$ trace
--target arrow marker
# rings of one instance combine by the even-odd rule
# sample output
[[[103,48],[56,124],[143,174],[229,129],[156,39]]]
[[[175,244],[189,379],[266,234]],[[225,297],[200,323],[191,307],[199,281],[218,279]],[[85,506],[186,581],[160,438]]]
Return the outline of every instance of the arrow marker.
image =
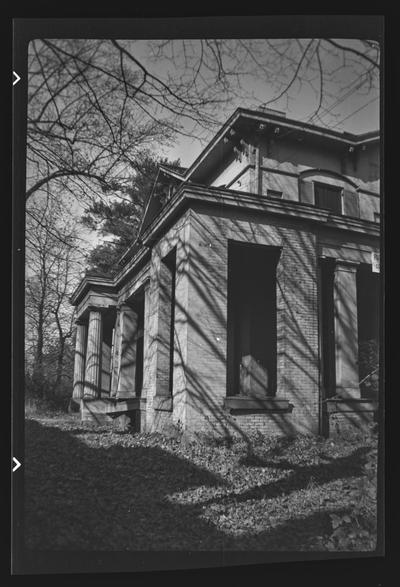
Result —
[[[14,457],[13,456],[13,461],[15,464],[12,471],[15,472],[21,465],[21,463]]]
[[[13,72],[13,76],[15,76],[15,79],[13,81],[13,86],[21,79],[19,75],[14,71]]]

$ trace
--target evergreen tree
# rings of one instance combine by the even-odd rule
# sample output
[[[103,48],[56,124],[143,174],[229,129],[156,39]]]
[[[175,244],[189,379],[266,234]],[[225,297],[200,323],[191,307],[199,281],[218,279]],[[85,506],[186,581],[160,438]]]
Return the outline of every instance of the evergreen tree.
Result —
[[[111,276],[117,272],[119,259],[125,251],[137,237],[146,202],[152,191],[160,164],[167,165],[173,169],[180,170],[180,160],[170,161],[165,158],[158,158],[147,154],[135,163],[135,174],[130,188],[126,190],[126,199],[120,200],[97,201],[88,208],[82,218],[82,223],[87,227],[97,232],[104,240],[91,251],[88,258],[88,269],[105,276]]]

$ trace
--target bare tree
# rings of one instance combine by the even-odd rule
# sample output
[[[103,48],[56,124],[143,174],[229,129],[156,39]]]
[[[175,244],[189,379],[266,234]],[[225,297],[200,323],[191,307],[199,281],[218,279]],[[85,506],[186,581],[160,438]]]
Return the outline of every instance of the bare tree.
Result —
[[[65,304],[75,278],[75,249],[77,242],[71,223],[73,217],[104,203],[106,207],[118,197],[132,205],[132,179],[142,167],[147,155],[155,154],[153,146],[171,144],[177,134],[195,136],[201,141],[207,140],[227,115],[227,108],[269,105],[290,111],[294,101],[306,95],[305,120],[334,128],[340,124],[339,107],[357,93],[366,98],[347,118],[379,97],[379,44],[373,40],[299,39],[192,39],[145,41],[121,40],[43,39],[30,42],[28,59],[27,197],[27,297],[28,347],[35,374],[42,374],[46,345],[56,344],[58,350],[56,382],[60,382],[65,345],[72,332],[72,312]]]
[[[50,199],[37,201],[33,198],[27,216],[26,247],[27,255],[25,292],[26,344],[26,365],[33,384],[38,394],[44,395],[59,388],[62,377],[66,341],[73,336],[73,312],[69,302],[69,297],[79,278],[80,265],[78,259],[76,232],[75,227],[63,212],[60,201]],[[50,355],[54,357],[52,375],[45,365],[46,359]]]
[[[198,96],[189,99],[183,83],[178,87],[165,83],[147,71],[127,49],[116,41],[44,40],[31,42],[29,55],[28,146],[27,161],[28,165],[27,198],[50,183],[70,192],[76,197],[98,198],[101,192],[124,193],[138,164],[137,157],[155,141],[168,141],[178,128],[178,119],[185,116],[207,125],[213,122],[204,109],[205,101]]]
[[[196,135],[200,140],[207,138],[220,122],[221,112],[226,118],[226,108],[246,105],[274,104],[289,110],[301,90],[309,89],[307,118],[323,124],[335,124],[336,107],[356,92],[371,95],[378,90],[379,44],[375,41],[366,41],[323,39],[295,40],[190,39],[155,41],[80,40],[51,40],[31,41],[29,52],[28,141],[28,181],[27,198],[51,182],[85,201],[109,192],[123,196],[137,164],[137,154],[154,144],[171,141],[177,133]],[[249,80],[259,80],[260,91],[249,90]]]
[[[152,41],[150,54],[153,62],[174,64],[181,73],[180,79],[190,88],[213,88],[217,93],[237,106],[250,102],[255,106],[272,104],[290,111],[291,105],[299,96],[303,89],[309,90],[307,120],[318,119],[319,123],[326,124],[325,119],[334,117],[336,108],[345,100],[355,93],[370,95],[379,91],[380,46],[376,40],[294,39],[220,39]],[[259,82],[259,90],[248,91],[251,79]]]

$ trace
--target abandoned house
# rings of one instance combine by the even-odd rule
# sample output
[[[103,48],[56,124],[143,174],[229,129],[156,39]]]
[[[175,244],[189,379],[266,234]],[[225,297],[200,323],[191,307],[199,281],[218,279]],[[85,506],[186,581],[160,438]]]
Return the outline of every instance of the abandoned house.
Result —
[[[117,273],[112,279],[86,273],[70,300],[76,308],[77,326],[73,398],[85,419],[129,418],[136,430],[166,432],[176,430],[221,435],[259,431],[266,434],[328,434],[372,421],[378,405],[380,199],[379,176],[379,133],[350,134],[291,120],[279,111],[237,109],[187,170],[160,166],[154,188],[147,201],[139,235],[120,260]]]

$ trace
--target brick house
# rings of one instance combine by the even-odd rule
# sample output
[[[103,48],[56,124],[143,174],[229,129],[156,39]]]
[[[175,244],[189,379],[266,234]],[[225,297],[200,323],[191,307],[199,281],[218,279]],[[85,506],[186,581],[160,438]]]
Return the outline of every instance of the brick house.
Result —
[[[84,419],[131,418],[136,429],[148,432],[182,430],[189,433],[244,434],[257,430],[267,434],[327,434],[371,420],[377,405],[377,358],[379,323],[379,249],[380,243],[379,132],[353,135],[291,120],[278,111],[237,109],[189,168],[176,171],[162,165],[146,207],[138,238],[121,258],[119,270],[113,279],[86,274],[70,299],[77,312],[77,329],[73,397]]]

